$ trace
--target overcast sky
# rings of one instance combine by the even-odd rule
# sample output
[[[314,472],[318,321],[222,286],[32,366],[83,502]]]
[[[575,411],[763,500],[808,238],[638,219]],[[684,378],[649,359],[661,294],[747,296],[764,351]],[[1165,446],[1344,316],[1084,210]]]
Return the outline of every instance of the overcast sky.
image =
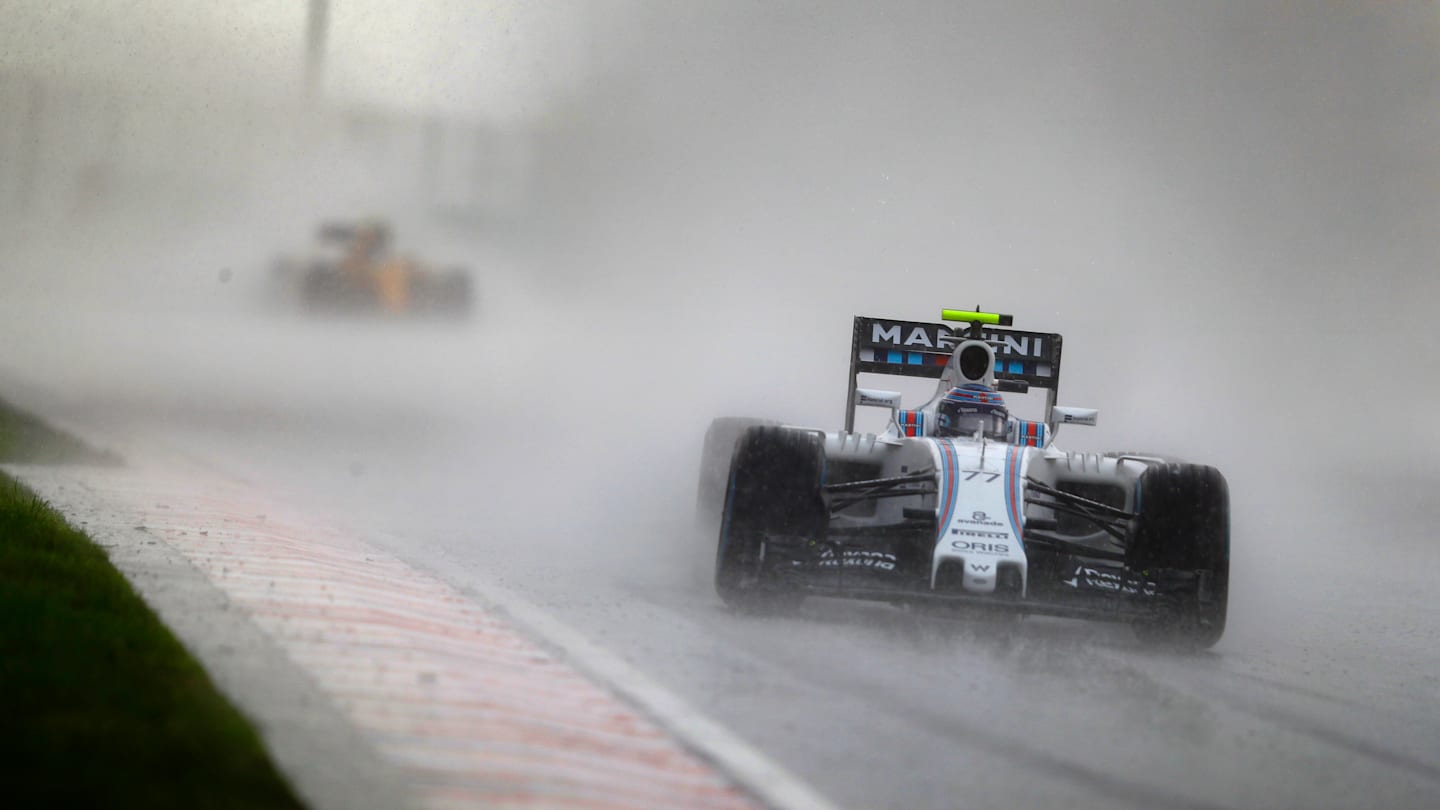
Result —
[[[362,100],[398,107],[511,119],[536,114],[555,91],[573,83],[594,50],[584,0],[532,3],[515,0],[332,0],[325,86],[327,97],[342,101]],[[238,3],[198,3],[175,0],[0,0],[0,70],[118,79],[135,88],[222,87],[294,96],[301,83],[307,10],[307,0],[248,0]]]

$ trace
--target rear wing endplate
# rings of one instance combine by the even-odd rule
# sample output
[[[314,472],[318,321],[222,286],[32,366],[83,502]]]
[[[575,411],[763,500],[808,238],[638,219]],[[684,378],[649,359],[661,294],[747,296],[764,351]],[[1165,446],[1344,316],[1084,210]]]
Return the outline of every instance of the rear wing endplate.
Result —
[[[845,430],[853,432],[858,373],[940,379],[955,345],[969,338],[974,327],[964,324],[951,325],[857,316],[854,320],[846,407]],[[978,326],[981,337],[993,346],[996,358],[995,379],[1020,381],[1047,391],[1045,420],[1049,422],[1051,410],[1055,405],[1060,376],[1061,355],[1063,340],[1061,334],[1033,332],[990,326]]]

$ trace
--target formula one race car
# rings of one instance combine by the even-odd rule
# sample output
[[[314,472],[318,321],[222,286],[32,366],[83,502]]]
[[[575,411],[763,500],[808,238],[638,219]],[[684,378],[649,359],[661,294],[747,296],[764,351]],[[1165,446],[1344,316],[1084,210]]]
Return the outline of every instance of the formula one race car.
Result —
[[[854,324],[845,430],[834,432],[741,418],[716,419],[707,433],[699,487],[701,512],[719,532],[713,583],[724,602],[745,611],[792,607],[808,595],[887,601],[937,613],[961,610],[1062,616],[1130,622],[1142,640],[1204,648],[1216,643],[1224,631],[1228,598],[1229,512],[1226,480],[1212,467],[1129,453],[1097,454],[1064,452],[1051,443],[1060,425],[1095,425],[1096,410],[1057,406],[1062,336],[1007,329],[1013,319],[993,313],[943,310],[942,320],[969,323],[968,328],[856,316]],[[902,409],[900,393],[857,388],[859,372],[940,379],[935,395],[918,409]],[[1045,389],[1045,418],[1030,422],[1012,417],[1002,395]],[[887,408],[891,422],[882,434],[853,432],[856,406]]]
[[[318,230],[316,251],[304,259],[281,258],[273,266],[277,282],[294,290],[305,310],[312,313],[348,313],[417,316],[465,317],[472,308],[473,291],[469,275],[462,269],[439,270],[390,252],[390,228],[383,222],[369,221],[356,224],[325,224]]]

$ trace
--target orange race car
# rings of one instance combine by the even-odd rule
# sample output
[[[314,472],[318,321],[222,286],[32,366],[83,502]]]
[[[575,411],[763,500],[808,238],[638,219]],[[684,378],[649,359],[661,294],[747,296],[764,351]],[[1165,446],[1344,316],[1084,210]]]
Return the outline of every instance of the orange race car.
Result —
[[[313,313],[349,312],[407,316],[468,316],[473,306],[473,290],[469,274],[463,269],[438,270],[391,251],[389,227],[384,222],[370,221],[356,224],[324,224],[317,234],[320,250],[301,262],[282,260],[276,264],[277,275],[297,285],[301,306]]]

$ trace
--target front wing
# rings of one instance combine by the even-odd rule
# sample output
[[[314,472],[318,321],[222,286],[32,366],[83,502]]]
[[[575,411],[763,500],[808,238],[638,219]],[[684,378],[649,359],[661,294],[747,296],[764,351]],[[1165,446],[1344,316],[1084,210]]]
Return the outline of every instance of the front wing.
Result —
[[[1025,593],[974,593],[959,589],[935,588],[898,546],[848,544],[832,551],[807,542],[805,550],[782,541],[768,545],[769,552],[779,559],[771,570],[771,586],[814,596],[952,607],[958,610],[997,611],[1111,621],[1142,620],[1177,609],[1205,587],[1201,577],[1193,572],[1156,572],[1150,577],[1142,577],[1119,565],[1107,565],[1088,558],[1039,552],[1030,555],[1029,582]]]

